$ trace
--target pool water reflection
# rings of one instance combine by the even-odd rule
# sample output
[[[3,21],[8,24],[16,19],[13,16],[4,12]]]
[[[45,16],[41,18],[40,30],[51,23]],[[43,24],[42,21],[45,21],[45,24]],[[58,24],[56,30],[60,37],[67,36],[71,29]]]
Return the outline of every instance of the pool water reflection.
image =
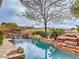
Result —
[[[52,47],[46,44],[35,40],[27,39],[13,39],[13,45],[14,43],[16,47],[20,47],[24,48],[25,59],[79,59],[79,56],[74,55],[66,52],[61,51],[57,49],[53,46]]]

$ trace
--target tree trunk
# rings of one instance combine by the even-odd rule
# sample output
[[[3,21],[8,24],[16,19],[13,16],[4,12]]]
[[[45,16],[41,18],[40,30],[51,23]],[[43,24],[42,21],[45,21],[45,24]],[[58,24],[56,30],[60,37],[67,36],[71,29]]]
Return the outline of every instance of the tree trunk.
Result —
[[[46,38],[47,36],[47,22],[45,22],[44,26],[45,24],[45,26]]]

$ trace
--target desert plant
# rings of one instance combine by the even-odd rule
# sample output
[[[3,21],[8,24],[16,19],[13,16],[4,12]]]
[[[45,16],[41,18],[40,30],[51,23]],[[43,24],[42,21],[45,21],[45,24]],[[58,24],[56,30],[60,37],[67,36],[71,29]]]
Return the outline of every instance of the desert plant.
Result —
[[[77,31],[79,34],[79,25],[75,25],[77,26]]]
[[[52,38],[52,37],[56,39],[57,36],[63,34],[64,32],[64,30],[62,29],[51,29],[50,32],[50,38]]]

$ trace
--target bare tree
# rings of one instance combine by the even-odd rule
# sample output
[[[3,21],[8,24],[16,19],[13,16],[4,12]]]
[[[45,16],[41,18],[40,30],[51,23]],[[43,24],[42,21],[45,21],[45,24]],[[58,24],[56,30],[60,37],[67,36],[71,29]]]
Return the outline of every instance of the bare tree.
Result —
[[[47,22],[51,20],[57,20],[71,18],[72,17],[69,9],[70,5],[69,7],[67,3],[64,3],[68,1],[66,0],[20,0],[22,4],[25,8],[24,16],[27,16],[25,17],[33,20],[42,21],[44,23],[45,27],[45,31],[47,34]],[[69,0],[70,2],[71,4],[72,2],[73,1]]]

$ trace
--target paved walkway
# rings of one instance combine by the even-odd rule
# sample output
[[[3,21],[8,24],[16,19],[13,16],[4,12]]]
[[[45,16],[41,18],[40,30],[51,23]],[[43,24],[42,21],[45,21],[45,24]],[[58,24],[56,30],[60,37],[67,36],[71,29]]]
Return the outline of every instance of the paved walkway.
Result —
[[[0,47],[0,59],[6,59],[6,55],[10,52],[17,49],[9,40],[12,40],[10,39],[5,39],[4,38],[3,43]]]

